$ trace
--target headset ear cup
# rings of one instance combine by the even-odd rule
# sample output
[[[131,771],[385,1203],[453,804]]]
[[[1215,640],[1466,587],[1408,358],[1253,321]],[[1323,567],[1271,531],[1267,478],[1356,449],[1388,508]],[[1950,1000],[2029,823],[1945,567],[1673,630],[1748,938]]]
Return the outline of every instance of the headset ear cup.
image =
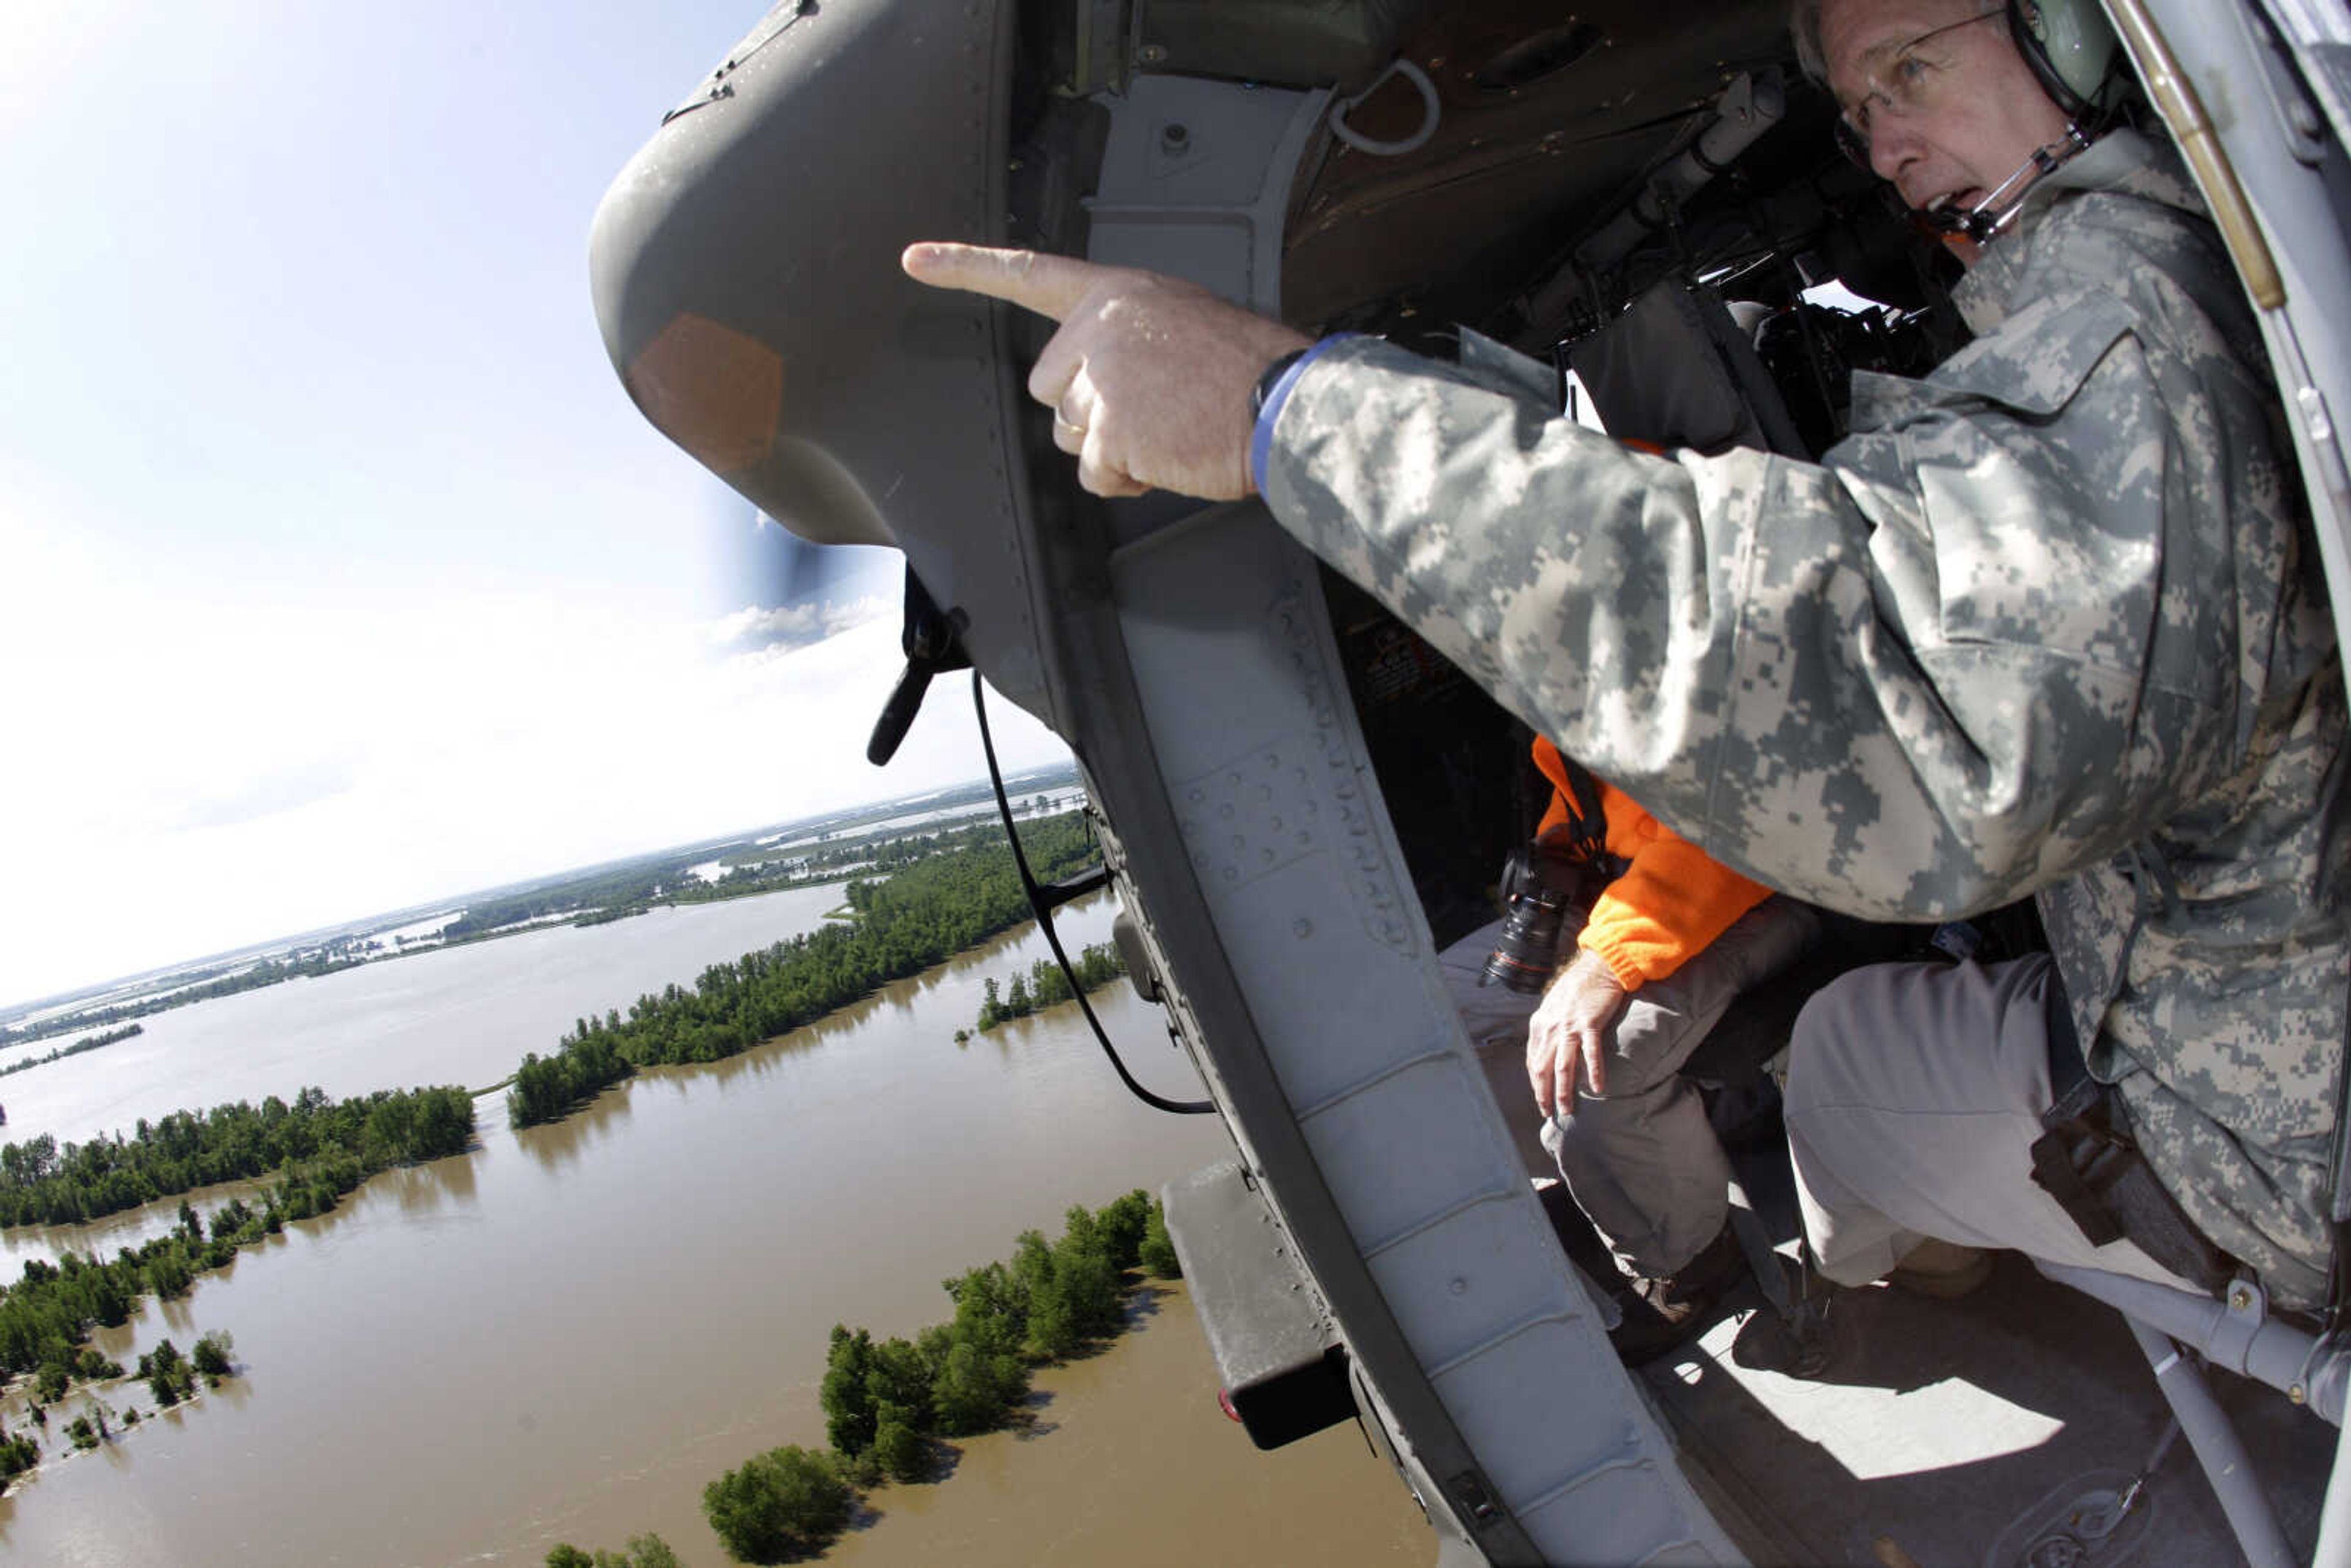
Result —
[[[2051,57],[2047,42],[2047,19],[2040,0],[2007,0],[2009,27],[2015,47],[2045,91],[2069,120],[2079,120],[2089,107],[2084,95],[2066,81]]]
[[[2007,10],[2011,37],[2019,52],[2053,101],[2071,120],[2080,122],[2093,117],[2106,92],[2120,45],[2096,0],[2008,0]]]

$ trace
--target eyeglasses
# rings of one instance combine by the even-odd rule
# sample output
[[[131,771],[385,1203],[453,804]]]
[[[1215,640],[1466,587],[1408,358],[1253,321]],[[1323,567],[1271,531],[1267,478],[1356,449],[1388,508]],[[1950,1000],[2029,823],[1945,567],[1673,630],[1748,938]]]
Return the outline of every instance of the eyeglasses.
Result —
[[[1928,30],[1892,48],[1882,64],[1874,67],[1862,78],[1865,89],[1857,101],[1846,107],[1836,126],[1837,143],[1849,158],[1865,168],[1871,167],[1872,121],[1880,115],[1896,119],[1910,119],[1932,108],[1946,83],[1950,60],[1917,51],[1942,36],[2005,13],[2005,5]]]

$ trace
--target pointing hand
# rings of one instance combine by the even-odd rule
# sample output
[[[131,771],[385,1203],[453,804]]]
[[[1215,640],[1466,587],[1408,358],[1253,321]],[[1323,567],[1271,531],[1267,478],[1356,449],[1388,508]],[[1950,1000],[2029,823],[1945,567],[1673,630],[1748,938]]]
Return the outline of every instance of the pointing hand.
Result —
[[[1235,500],[1255,492],[1249,463],[1250,392],[1272,361],[1311,341],[1280,324],[1226,303],[1196,285],[1145,271],[1101,266],[1051,254],[925,242],[907,247],[901,264],[921,284],[987,295],[1049,317],[1061,324],[1029,376],[1030,396],[1053,410],[1056,445],[1078,457],[1080,483],[1094,494],[1116,497],[1162,488],[1210,500]]]

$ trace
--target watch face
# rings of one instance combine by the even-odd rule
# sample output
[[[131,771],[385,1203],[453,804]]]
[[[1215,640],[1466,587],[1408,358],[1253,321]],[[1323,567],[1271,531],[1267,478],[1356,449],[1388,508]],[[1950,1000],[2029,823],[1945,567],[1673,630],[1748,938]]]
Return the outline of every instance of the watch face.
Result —
[[[1261,414],[1266,402],[1280,381],[1303,356],[1307,350],[1294,350],[1281,356],[1270,364],[1252,389],[1249,401],[1249,413],[1253,422]]]

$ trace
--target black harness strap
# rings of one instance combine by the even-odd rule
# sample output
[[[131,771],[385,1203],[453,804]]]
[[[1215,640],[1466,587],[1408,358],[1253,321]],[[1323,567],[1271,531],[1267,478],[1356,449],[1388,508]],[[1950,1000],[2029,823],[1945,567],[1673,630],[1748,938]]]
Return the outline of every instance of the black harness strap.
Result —
[[[1623,874],[1627,863],[1606,851],[1606,817],[1597,781],[1588,769],[1561,752],[1567,787],[1559,793],[1567,810],[1567,821],[1548,830],[1538,841],[1540,847],[1589,870],[1603,883]]]
[[[2239,1273],[2239,1264],[2201,1233],[2148,1167],[2127,1131],[2119,1100],[2108,1086],[2090,1074],[2061,979],[2053,967],[2045,995],[2048,1020],[2048,1052],[2053,1103],[2041,1116],[2043,1134],[2031,1147],[2033,1180],[2056,1200],[2088,1240],[2100,1247],[2126,1238],[2165,1268],[2216,1295]]]

